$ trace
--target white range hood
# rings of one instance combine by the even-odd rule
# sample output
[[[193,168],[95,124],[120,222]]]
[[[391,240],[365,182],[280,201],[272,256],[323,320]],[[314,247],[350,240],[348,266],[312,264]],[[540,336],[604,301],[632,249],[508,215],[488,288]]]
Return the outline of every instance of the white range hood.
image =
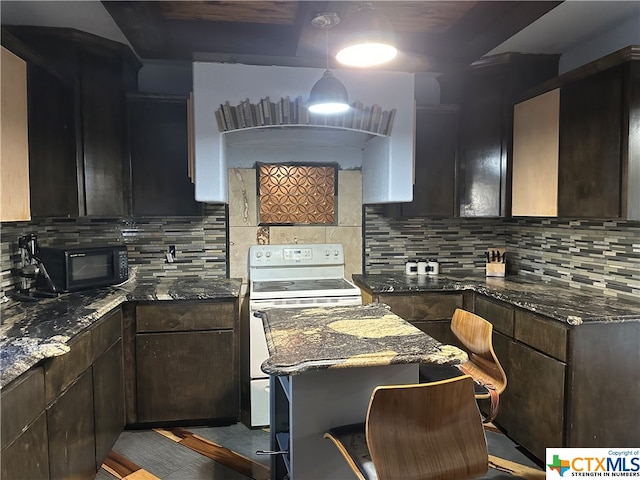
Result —
[[[219,133],[214,112],[228,100],[233,106],[248,98],[255,103],[268,96],[273,102],[286,97],[307,99],[310,88],[323,73],[323,69],[194,62],[193,68],[195,152],[195,184],[196,200],[213,203],[228,203],[227,168],[250,168],[257,162],[339,163],[341,169],[362,168],[364,204],[412,201],[414,136],[414,74],[373,70],[334,70],[334,74],[344,83],[348,91],[350,102],[359,101],[368,106],[378,105],[384,110],[397,109],[391,136],[376,136],[355,130],[313,125],[292,127],[252,128]]]

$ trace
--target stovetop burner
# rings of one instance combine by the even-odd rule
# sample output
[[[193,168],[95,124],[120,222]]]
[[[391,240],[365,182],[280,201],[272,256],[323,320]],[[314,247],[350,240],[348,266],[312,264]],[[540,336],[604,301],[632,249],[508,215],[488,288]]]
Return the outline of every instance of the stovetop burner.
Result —
[[[255,281],[252,285],[252,292],[256,293],[277,292],[313,291],[320,290],[352,290],[354,286],[341,277],[334,279],[313,279],[285,281]]]

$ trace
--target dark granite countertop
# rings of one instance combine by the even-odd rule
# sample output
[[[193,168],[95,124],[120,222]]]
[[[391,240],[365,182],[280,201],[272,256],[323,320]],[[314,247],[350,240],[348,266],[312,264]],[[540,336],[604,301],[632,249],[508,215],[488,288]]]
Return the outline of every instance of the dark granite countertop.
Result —
[[[106,287],[65,294],[53,299],[44,299],[37,302],[24,302],[1,306],[2,323],[0,327],[0,388],[4,388],[7,384],[43,359],[64,354],[69,351],[68,343],[75,336],[84,331],[112,309],[127,301],[194,300],[221,299],[238,297],[242,280],[223,278],[203,279],[193,278],[146,280],[137,281],[132,277],[128,282],[116,287]]]
[[[467,354],[456,347],[442,344],[391,312],[386,305],[373,303],[362,306],[291,308],[278,308],[265,310],[262,315],[270,357],[262,365],[263,372],[275,375],[291,375],[313,370],[332,368],[346,368],[415,363],[457,364],[467,360]]]
[[[375,294],[458,291],[470,290],[559,321],[573,326],[585,323],[604,322],[640,321],[640,301],[637,303],[608,296],[595,294],[548,282],[531,280],[520,276],[494,277],[486,277],[480,274],[460,275],[407,276],[403,273],[389,273],[391,274],[353,275],[355,283],[369,290]]]

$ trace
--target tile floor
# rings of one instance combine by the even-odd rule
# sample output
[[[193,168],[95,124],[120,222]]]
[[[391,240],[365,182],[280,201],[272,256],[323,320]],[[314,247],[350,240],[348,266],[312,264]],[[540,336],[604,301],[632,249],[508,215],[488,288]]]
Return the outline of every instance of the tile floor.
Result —
[[[148,472],[163,480],[246,480],[250,478],[208,458],[152,430],[130,430],[122,432],[112,450],[122,455]],[[186,427],[189,431],[267,466],[269,461],[268,457],[255,455],[257,449],[269,450],[269,435],[266,430],[249,429],[240,423],[234,425],[222,427]],[[512,442],[504,435],[487,430],[487,436],[490,454],[534,469],[541,469]],[[492,469],[483,479],[514,479],[513,475]],[[96,480],[114,480],[114,476],[101,468],[96,476]]]

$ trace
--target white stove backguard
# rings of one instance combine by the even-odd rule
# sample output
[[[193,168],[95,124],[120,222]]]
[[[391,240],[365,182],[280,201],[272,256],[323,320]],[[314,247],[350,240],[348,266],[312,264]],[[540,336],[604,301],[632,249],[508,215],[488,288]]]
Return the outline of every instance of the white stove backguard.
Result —
[[[302,244],[300,245],[255,245],[250,247],[249,254],[249,279],[253,281],[262,280],[281,280],[304,279],[339,278],[344,276],[344,252],[342,244]]]

